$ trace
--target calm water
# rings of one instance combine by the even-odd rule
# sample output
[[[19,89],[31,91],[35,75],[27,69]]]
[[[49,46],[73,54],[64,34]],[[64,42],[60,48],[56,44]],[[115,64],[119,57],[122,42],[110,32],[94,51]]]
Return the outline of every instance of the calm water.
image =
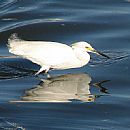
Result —
[[[0,0],[0,130],[78,130],[130,130],[130,124],[130,65],[130,5],[130,0],[58,0]],[[101,57],[93,55],[90,64],[80,69],[74,69],[62,71],[51,71],[52,79],[47,79],[45,76],[35,77],[34,74],[40,67],[27,60],[12,56],[8,51],[6,46],[8,38],[12,33],[17,33],[22,39],[29,40],[38,40],[55,41],[65,43],[69,45],[73,43],[81,40],[90,42],[95,48],[105,53],[111,57],[111,59],[107,60]]]

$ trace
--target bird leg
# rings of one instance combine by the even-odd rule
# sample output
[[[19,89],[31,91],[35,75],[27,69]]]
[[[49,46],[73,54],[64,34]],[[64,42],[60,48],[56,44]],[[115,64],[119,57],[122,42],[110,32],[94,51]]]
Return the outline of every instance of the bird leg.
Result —
[[[39,71],[36,73],[34,74],[37,75],[44,71],[46,73],[48,73],[49,69],[50,68],[41,67]]]

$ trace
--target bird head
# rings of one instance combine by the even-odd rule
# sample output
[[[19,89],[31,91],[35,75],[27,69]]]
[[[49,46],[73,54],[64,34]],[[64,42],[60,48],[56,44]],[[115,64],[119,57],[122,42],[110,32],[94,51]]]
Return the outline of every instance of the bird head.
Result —
[[[103,56],[109,59],[110,59],[110,57],[106,55],[101,52],[96,50],[88,43],[84,41],[80,41],[82,42],[77,42],[73,44],[72,43],[72,48],[76,48],[86,52],[96,53],[95,54]]]

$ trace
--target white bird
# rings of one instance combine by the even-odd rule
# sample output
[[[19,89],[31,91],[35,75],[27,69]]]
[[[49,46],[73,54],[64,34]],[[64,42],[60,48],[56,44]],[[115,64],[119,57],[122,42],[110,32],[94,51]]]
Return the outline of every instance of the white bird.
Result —
[[[40,70],[36,73],[36,75],[42,72],[43,71],[47,73],[50,69],[60,70],[64,69],[77,68],[81,67],[85,65],[89,62],[90,58],[90,55],[86,52],[92,52],[106,57],[109,58],[108,56],[97,51],[88,43],[84,41],[79,42],[75,43],[70,46],[68,46],[68,45],[56,42],[42,41],[26,41],[19,38],[18,38],[16,34],[12,34],[10,38],[8,40],[8,46],[9,52],[22,57],[31,61],[41,66]]]

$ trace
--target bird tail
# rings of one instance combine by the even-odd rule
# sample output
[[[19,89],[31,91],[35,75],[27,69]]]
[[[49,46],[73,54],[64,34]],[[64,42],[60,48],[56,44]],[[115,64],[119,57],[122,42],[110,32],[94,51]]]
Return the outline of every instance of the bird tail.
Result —
[[[16,50],[17,52],[18,46],[20,46],[20,41],[22,41],[18,36],[18,34],[16,33],[15,33],[11,34],[12,35],[8,38],[8,42],[7,46],[9,50],[9,52],[15,54]]]

